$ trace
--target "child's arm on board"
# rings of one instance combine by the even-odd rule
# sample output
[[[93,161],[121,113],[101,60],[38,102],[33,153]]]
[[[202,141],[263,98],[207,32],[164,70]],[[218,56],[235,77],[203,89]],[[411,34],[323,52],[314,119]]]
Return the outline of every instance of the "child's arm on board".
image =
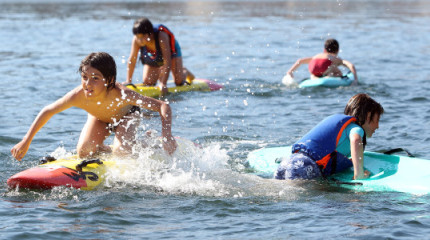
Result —
[[[369,176],[369,172],[368,171],[364,171],[364,161],[363,150],[364,152],[363,146],[362,139],[360,135],[356,133],[352,134],[351,134],[350,138],[351,152],[351,156],[353,165],[354,173],[354,179],[363,179],[368,177]]]
[[[354,64],[353,64],[350,62],[346,60],[342,60],[342,64],[344,65],[353,73],[354,77],[354,83],[353,81],[352,85],[357,85],[358,83],[358,78],[356,70]]]
[[[136,36],[134,36],[132,42],[131,50],[130,55],[128,59],[127,66],[127,73],[125,85],[126,84],[132,83],[132,77],[135,69],[136,61],[137,63],[138,53],[140,48],[138,45],[136,38]]]
[[[63,97],[57,100],[57,101],[46,106],[41,110],[33,122],[28,131],[21,141],[12,148],[11,151],[12,156],[19,161],[25,156],[34,137],[39,130],[45,125],[52,116],[72,106],[71,101],[71,95],[76,89],[70,92]]]
[[[133,105],[153,111],[159,112],[161,118],[162,128],[163,147],[169,154],[173,154],[175,152],[177,145],[175,139],[172,135],[171,129],[172,119],[172,112],[169,104],[163,101],[141,95],[127,88],[122,90],[124,95],[125,93],[128,99],[130,99],[130,103]]]
[[[289,75],[293,78],[294,77],[293,72],[297,70],[300,66],[300,65],[305,64],[309,64],[309,63],[312,59],[312,57],[308,57],[306,58],[302,58],[297,60],[287,72],[287,75]]]
[[[171,51],[169,35],[168,37],[167,33],[161,32],[160,32],[159,36],[160,46],[163,58],[163,66],[159,67],[161,68],[159,79],[162,95],[166,94],[168,91],[167,87],[167,83],[169,75],[171,68],[172,59],[171,58]]]

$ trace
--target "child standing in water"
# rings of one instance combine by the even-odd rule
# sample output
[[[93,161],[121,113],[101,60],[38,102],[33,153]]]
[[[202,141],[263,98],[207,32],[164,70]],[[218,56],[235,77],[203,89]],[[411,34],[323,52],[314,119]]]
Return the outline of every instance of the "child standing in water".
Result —
[[[116,65],[114,60],[109,54],[102,52],[88,54],[82,61],[79,68],[81,76],[81,85],[72,90],[58,100],[42,109],[34,121],[27,133],[22,140],[11,149],[11,153],[17,160],[21,160],[26,154],[35,135],[48,121],[52,116],[69,108],[74,107],[80,108],[88,112],[88,119],[81,133],[77,146],[77,150],[79,157],[87,157],[100,152],[108,152],[112,151],[117,154],[129,153],[134,142],[135,133],[139,122],[139,114],[135,112],[139,108],[145,108],[154,111],[159,112],[162,125],[163,147],[171,155],[176,149],[176,142],[171,133],[171,123],[172,115],[170,106],[166,102],[143,96],[131,90],[116,82]],[[112,149],[108,146],[104,144],[104,140],[110,135],[111,131],[115,132],[114,144]]]
[[[303,64],[308,64],[308,68],[312,78],[329,76],[334,77],[342,77],[342,73],[338,67],[342,65],[346,66],[354,75],[354,81],[352,85],[358,85],[358,79],[355,67],[351,62],[342,59],[338,57],[339,47],[339,43],[334,39],[328,39],[325,43],[323,52],[311,57],[302,58],[296,61],[296,62],[287,72],[287,76],[293,79],[293,72]]]
[[[357,94],[350,99],[346,106],[343,114],[339,114],[333,115],[323,120],[301,139],[294,144],[292,148],[292,155],[281,162],[275,174],[275,179],[311,179],[321,177],[325,177],[344,170],[353,167],[354,171],[354,179],[363,179],[369,177],[369,172],[364,170],[363,154],[366,143],[366,138],[370,138],[379,126],[379,120],[384,111],[383,107],[366,94]]]
[[[144,65],[143,74],[143,81],[144,85],[155,86],[158,80],[162,94],[168,93],[167,81],[171,70],[176,85],[180,86],[186,83],[190,84],[194,77],[187,69],[183,67],[182,56],[181,49],[178,42],[172,32],[165,26],[160,24],[153,26],[151,22],[146,18],[141,18],[136,20],[133,27],[133,32],[134,36],[132,41],[131,52],[128,61],[126,83],[131,83],[133,74],[138,57],[140,51],[140,59]]]

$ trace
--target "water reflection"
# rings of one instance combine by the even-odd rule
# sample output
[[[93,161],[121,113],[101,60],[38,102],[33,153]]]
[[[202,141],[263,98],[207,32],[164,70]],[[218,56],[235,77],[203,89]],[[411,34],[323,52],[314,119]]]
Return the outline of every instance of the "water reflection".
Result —
[[[110,14],[120,17],[133,19],[145,15],[157,15],[167,20],[176,16],[200,16],[209,18],[235,15],[239,16],[258,17],[282,17],[294,19],[301,19],[309,17],[326,19],[331,18],[347,17],[352,15],[357,16],[378,16],[382,18],[391,17],[421,17],[430,15],[430,1],[424,1],[348,1],[344,0],[328,1],[321,0],[311,1],[245,1],[174,1],[170,2],[164,1],[129,1],[125,2],[119,1],[99,1],[95,2],[83,1],[51,1],[43,3],[39,3],[39,1],[25,0],[11,1],[13,0],[4,0],[0,2],[1,6],[0,13],[9,14],[1,18],[13,19],[13,14],[35,14],[41,17],[51,17],[66,18],[74,16],[93,18],[102,18],[113,12],[127,10],[124,15]]]

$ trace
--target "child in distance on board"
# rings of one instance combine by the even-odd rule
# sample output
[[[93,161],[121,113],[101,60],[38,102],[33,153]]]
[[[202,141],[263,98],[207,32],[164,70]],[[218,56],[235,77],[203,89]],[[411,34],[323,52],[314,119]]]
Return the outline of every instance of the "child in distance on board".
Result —
[[[79,157],[87,157],[100,152],[108,152],[112,151],[117,154],[129,153],[134,142],[135,132],[139,123],[139,119],[138,108],[143,108],[159,112],[161,119],[162,127],[163,147],[171,155],[175,150],[177,145],[175,140],[171,133],[171,123],[172,115],[170,106],[166,102],[143,96],[131,90],[116,82],[116,65],[114,60],[109,54],[102,52],[97,53],[92,53],[85,57],[80,64],[79,71],[81,75],[81,85],[72,90],[53,103],[43,108],[35,119],[27,133],[22,140],[11,149],[11,153],[17,160],[21,160],[26,154],[34,136],[48,121],[52,116],[69,108],[74,107],[80,108],[88,112],[88,118],[86,123],[82,130],[77,146],[77,150]],[[111,131],[115,131],[115,136],[113,149],[103,143],[106,138],[110,135]]]
[[[292,79],[294,78],[293,72],[303,64],[308,64],[308,69],[311,74],[311,78],[328,76],[335,77],[342,77],[342,73],[338,67],[342,65],[346,66],[354,75],[354,81],[351,85],[358,85],[358,80],[357,73],[354,65],[350,62],[342,59],[338,57],[339,47],[339,43],[334,39],[326,39],[324,47],[324,51],[312,57],[309,57],[298,59],[295,63],[287,72],[287,76]]]
[[[133,27],[133,32],[134,36],[132,40],[131,52],[128,60],[126,84],[131,83],[133,74],[139,53],[140,51],[140,59],[144,65],[143,74],[143,81],[144,85],[155,86],[158,80],[162,94],[168,93],[167,82],[171,70],[173,78],[176,85],[180,86],[186,83],[190,85],[195,76],[185,68],[183,66],[181,49],[179,44],[172,32],[165,26],[160,24],[153,26],[151,22],[146,18],[141,18],[136,20]]]
[[[370,138],[379,126],[379,120],[384,111],[383,107],[366,94],[357,94],[350,99],[346,106],[343,114],[336,114],[328,117],[321,122],[316,126],[301,139],[294,144],[292,148],[292,155],[283,159],[275,173],[275,179],[311,179],[321,177],[325,177],[344,170],[353,167],[354,171],[354,179],[363,179],[369,177],[369,172],[364,170],[363,154],[366,143],[366,138]]]

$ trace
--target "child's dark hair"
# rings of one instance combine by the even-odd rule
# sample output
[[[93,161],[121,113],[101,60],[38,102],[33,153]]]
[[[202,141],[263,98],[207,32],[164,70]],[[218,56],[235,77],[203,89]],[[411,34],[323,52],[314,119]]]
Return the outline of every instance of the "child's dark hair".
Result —
[[[106,83],[107,87],[108,90],[112,89],[115,87],[116,79],[116,64],[114,58],[107,53],[103,52],[94,52],[92,53],[91,53],[82,60],[79,69],[79,73],[82,73],[84,66],[88,65],[96,69],[101,72],[103,76]]]
[[[369,96],[367,94],[361,93],[355,95],[351,97],[346,106],[344,112],[345,115],[354,116],[357,120],[357,124],[361,126],[364,124],[367,118],[368,113],[370,112],[370,120],[373,120],[374,115],[381,115],[385,112],[384,111],[383,107]]]
[[[332,53],[337,54],[339,50],[339,44],[337,40],[335,39],[327,39],[325,42],[324,49],[325,47],[325,49],[328,53]]]
[[[148,34],[152,35],[154,31],[153,28],[153,26],[149,19],[148,19],[144,17],[137,19],[134,23],[133,28],[132,30],[134,35],[139,34]]]

